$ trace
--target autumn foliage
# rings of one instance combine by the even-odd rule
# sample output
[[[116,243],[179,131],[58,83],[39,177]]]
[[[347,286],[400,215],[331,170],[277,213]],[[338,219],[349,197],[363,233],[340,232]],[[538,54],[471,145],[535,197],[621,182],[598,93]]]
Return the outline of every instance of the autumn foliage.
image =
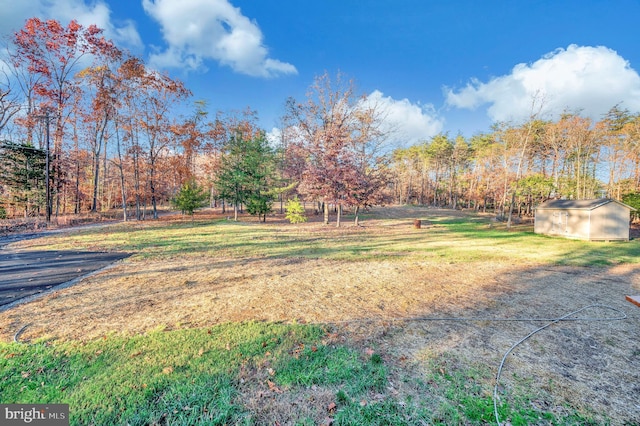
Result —
[[[13,36],[3,60],[6,73],[0,79],[0,137],[4,164],[0,180],[0,208],[4,217],[44,215],[46,199],[53,217],[70,213],[103,212],[119,209],[124,220],[157,218],[160,205],[168,205],[188,182],[202,188],[210,206],[251,212],[264,220],[277,201],[283,214],[286,200],[297,198],[322,213],[327,224],[333,211],[339,227],[343,210],[351,211],[357,224],[360,210],[390,202],[492,211],[502,217],[533,215],[534,206],[550,197],[587,198],[607,196],[620,200],[635,200],[640,192],[640,116],[615,106],[599,122],[568,111],[552,121],[536,113],[523,123],[495,123],[491,130],[468,138],[446,134],[426,135],[423,142],[408,145],[394,135],[383,107],[357,91],[354,81],[341,74],[317,76],[304,99],[286,99],[279,140],[270,140],[259,126],[255,110],[209,113],[206,102],[192,99],[193,94],[181,81],[148,67],[142,59],[121,50],[98,27],[31,18]]]

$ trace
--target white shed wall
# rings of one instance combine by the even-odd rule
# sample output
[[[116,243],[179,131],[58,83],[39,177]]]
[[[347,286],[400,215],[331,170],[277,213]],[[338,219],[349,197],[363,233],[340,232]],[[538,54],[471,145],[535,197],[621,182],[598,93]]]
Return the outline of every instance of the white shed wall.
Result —
[[[592,211],[591,218],[591,227],[590,240],[629,240],[629,230],[630,212],[628,208],[616,203],[610,203]]]
[[[535,214],[534,229],[535,233],[587,240],[629,240],[629,231],[630,209],[624,205],[614,202],[610,202],[603,205],[590,209],[564,208],[550,208],[536,209]]]

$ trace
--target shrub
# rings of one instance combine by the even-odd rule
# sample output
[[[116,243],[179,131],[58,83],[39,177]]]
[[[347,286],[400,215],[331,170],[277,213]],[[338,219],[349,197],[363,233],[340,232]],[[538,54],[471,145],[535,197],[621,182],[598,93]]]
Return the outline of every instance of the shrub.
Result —
[[[285,208],[285,217],[293,224],[299,223],[303,223],[307,221],[307,217],[304,215],[305,211],[303,206],[300,202],[296,196],[294,199],[288,199]]]
[[[184,213],[193,216],[195,210],[202,207],[206,206],[208,197],[206,191],[200,187],[198,185],[194,180],[190,180],[183,185],[176,196],[172,201],[173,205]]]

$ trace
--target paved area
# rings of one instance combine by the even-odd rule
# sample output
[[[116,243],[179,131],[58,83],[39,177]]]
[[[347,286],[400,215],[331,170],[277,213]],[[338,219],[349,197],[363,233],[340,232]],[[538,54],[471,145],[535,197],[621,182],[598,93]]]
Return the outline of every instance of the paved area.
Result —
[[[47,232],[39,234],[22,234],[0,237],[0,309],[5,306],[17,300],[43,292],[100,269],[129,256],[129,254],[125,253],[88,252],[78,251],[32,251],[12,250],[7,244],[26,239],[38,238]]]

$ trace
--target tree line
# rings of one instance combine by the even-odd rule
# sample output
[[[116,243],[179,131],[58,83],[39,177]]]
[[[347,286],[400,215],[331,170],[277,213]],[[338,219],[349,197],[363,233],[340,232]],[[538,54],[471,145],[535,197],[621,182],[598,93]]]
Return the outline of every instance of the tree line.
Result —
[[[189,211],[202,203],[233,210],[236,218],[241,208],[264,219],[276,203],[298,198],[312,204],[327,224],[332,210],[339,227],[344,209],[350,209],[357,223],[359,211],[373,205],[388,203],[415,204],[492,211],[510,221],[513,216],[530,215],[536,204],[551,197],[592,198],[606,195],[636,206],[640,187],[640,116],[616,106],[598,122],[569,111],[553,122],[534,114],[524,124],[496,123],[490,131],[469,138],[440,134],[406,148],[398,148],[384,108],[357,94],[354,82],[339,74],[332,77],[325,73],[314,80],[305,99],[286,99],[279,141],[269,141],[253,110],[210,114],[206,102],[193,100],[193,94],[181,81],[149,68],[142,59],[120,49],[95,26],[84,27],[73,20],[66,27],[55,20],[30,19],[7,40],[0,93],[0,217],[54,216],[120,209],[123,219],[157,218],[159,205],[173,202]]]
[[[583,199],[610,197],[627,203],[633,207],[640,208],[636,197],[640,189],[640,114],[634,114],[615,105],[600,121],[595,122],[576,113],[563,113],[558,120],[543,120],[535,116],[520,125],[497,123],[489,132],[476,135],[468,139],[458,136],[454,139],[442,133],[421,144],[393,151],[393,192],[396,202],[467,208],[485,211],[490,210],[507,219],[515,212],[516,216],[531,215],[536,205],[550,198]]]

